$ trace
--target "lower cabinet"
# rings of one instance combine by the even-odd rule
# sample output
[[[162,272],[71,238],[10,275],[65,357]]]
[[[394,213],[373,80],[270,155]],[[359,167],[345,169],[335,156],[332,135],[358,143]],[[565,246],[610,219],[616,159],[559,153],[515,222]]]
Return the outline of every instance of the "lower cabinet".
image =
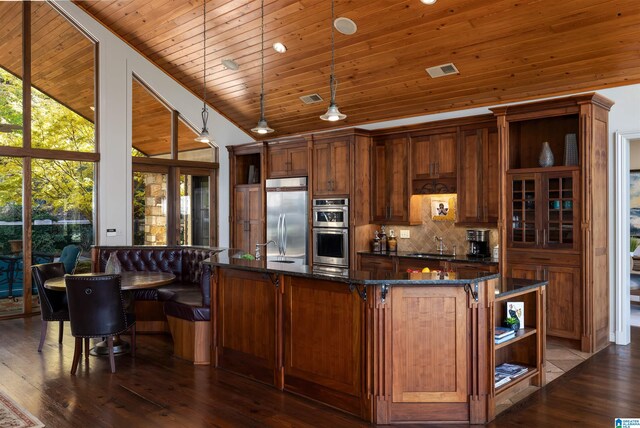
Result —
[[[581,288],[581,270],[577,267],[551,264],[547,261],[543,264],[513,263],[507,262],[507,276],[515,278],[548,280],[546,318],[547,325],[546,331],[548,335],[571,339],[581,339],[581,321],[582,315]],[[549,259],[554,258],[549,255]]]
[[[382,423],[416,421],[426,412],[435,420],[462,421],[469,421],[469,361],[467,307],[468,297],[463,287],[392,287],[390,300],[391,310],[391,324],[394,328],[390,345],[391,399],[388,404],[389,420]]]
[[[359,265],[358,269],[364,271],[375,273],[380,272],[394,272],[394,262],[392,257],[385,255],[365,255],[361,254],[359,257]]]
[[[294,278],[286,276],[284,280],[283,299],[284,389],[320,400],[330,405],[357,415],[366,416],[361,413],[364,398],[363,389],[364,351],[363,346],[364,304],[358,294],[343,283],[301,278]]]
[[[277,384],[276,359],[276,313],[274,309],[278,298],[277,288],[269,275],[238,270],[229,270],[219,269],[216,294],[212,294],[212,302],[216,303],[215,337],[217,344],[215,352],[216,366],[234,371],[272,385]]]

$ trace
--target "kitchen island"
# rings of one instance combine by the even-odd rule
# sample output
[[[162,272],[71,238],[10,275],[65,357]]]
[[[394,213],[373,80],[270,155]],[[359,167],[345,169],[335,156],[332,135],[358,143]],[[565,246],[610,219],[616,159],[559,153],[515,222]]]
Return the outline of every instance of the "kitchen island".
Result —
[[[216,366],[268,383],[279,389],[309,397],[378,424],[409,422],[450,422],[483,424],[495,418],[494,367],[496,363],[516,360],[530,367],[523,379],[538,386],[543,384],[544,282],[503,280],[496,273],[482,276],[448,273],[415,274],[351,271],[346,276],[333,276],[314,272],[311,267],[284,263],[245,260],[222,254],[210,259],[213,268],[211,298],[215,307],[212,330],[212,361]],[[528,316],[522,323],[528,327],[514,341],[513,352],[503,345],[503,351],[496,351],[493,342],[494,326],[503,313],[495,306],[503,292],[513,296],[523,296]]]

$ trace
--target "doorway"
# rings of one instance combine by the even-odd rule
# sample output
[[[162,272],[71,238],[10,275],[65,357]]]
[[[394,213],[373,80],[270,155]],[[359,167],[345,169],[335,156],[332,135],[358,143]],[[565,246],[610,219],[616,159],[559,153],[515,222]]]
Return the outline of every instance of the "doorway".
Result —
[[[614,229],[610,241],[611,253],[613,257],[612,281],[614,287],[611,324],[614,328],[614,340],[616,344],[625,345],[630,343],[631,307],[631,290],[632,258],[630,258],[631,234],[630,210],[631,202],[631,193],[630,189],[632,162],[631,149],[640,143],[640,131],[625,133],[615,132],[615,142],[613,163],[614,179],[614,190],[613,194],[614,208],[613,219]]]

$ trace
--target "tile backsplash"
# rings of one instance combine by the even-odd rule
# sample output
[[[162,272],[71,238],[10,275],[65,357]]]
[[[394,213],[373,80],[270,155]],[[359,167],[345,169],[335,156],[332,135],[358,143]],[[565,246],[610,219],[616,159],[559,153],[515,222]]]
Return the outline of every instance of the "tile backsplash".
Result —
[[[392,229],[398,239],[398,251],[405,252],[437,252],[437,243],[434,238],[436,236],[443,237],[445,246],[445,252],[449,253],[453,251],[453,246],[455,246],[457,255],[467,254],[468,250],[468,244],[466,240],[466,235],[467,227],[456,227],[454,221],[436,221],[432,219],[432,209],[431,205],[432,198],[437,200],[448,199],[453,203],[453,209],[457,211],[457,199],[456,195],[429,195],[418,197],[418,201],[412,201],[412,203],[421,202],[421,213],[422,225],[406,226],[390,225],[386,226],[387,235]],[[490,228],[489,239],[490,250],[499,243],[498,236],[498,230],[495,228]],[[401,229],[410,231],[410,239],[405,239],[399,238]],[[376,229],[381,229],[378,225]]]

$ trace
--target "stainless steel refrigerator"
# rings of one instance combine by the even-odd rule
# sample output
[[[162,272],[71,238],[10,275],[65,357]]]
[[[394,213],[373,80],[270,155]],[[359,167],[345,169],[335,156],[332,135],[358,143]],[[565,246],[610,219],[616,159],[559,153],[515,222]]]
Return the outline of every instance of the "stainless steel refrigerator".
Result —
[[[308,202],[307,177],[297,177],[295,178],[271,179],[266,180],[267,207],[266,240],[276,242],[267,246],[267,260],[277,261],[299,264],[308,264],[308,257],[307,252],[309,239],[308,220]]]

